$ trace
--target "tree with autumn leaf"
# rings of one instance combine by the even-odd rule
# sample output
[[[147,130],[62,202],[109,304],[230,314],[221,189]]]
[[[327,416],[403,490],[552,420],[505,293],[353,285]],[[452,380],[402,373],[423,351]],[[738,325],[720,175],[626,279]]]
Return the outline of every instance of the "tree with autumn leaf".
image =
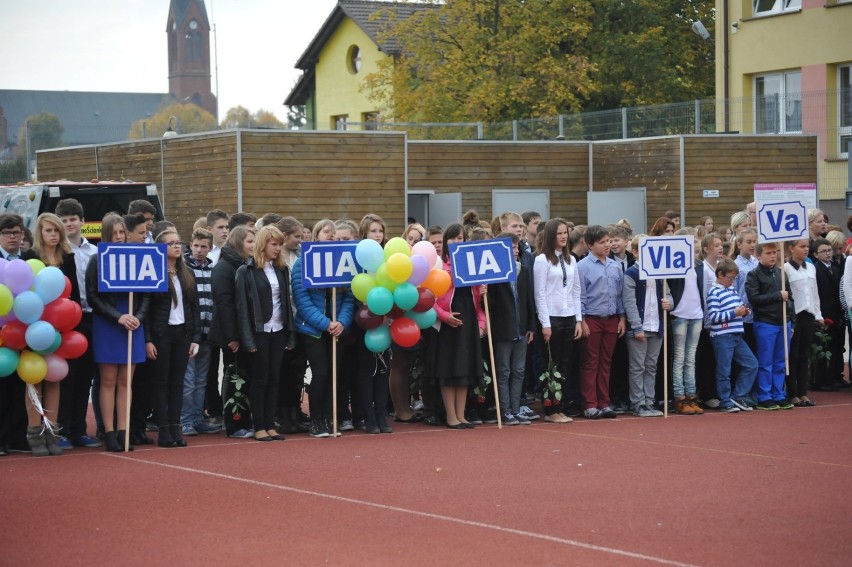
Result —
[[[285,128],[285,125],[271,112],[261,109],[254,113],[252,113],[247,109],[242,106],[236,106],[228,110],[221,123],[221,128]]]
[[[381,61],[379,71],[367,77],[363,88],[386,116],[393,116],[395,121],[438,122],[463,121],[495,122],[615,108],[626,105],[655,104],[712,97],[714,86],[713,48],[691,32],[690,23],[699,19],[712,29],[713,0],[552,0],[544,3],[521,0],[448,0],[430,9],[417,11],[406,19],[395,19],[392,9],[383,15],[390,23],[379,40],[393,40],[399,47],[397,54]]]
[[[143,123],[144,125],[144,137],[160,137],[170,127],[179,134],[183,134],[212,131],[217,129],[216,119],[212,114],[195,104],[174,102],[163,107],[156,113],[148,118],[136,121],[132,125],[127,139],[143,139]]]

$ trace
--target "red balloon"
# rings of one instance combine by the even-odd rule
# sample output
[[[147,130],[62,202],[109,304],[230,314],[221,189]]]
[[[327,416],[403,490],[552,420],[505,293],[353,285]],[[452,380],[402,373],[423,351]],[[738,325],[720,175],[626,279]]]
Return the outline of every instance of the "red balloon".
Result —
[[[417,344],[421,336],[421,332],[415,321],[407,317],[401,317],[393,321],[390,328],[391,336],[394,342],[401,347],[412,347]]]
[[[20,321],[15,320],[7,322],[0,332],[0,339],[5,347],[14,350],[19,351],[23,349],[27,346],[25,335],[28,326]]]
[[[394,305],[394,306],[390,312],[386,314],[387,317],[393,319],[397,319],[403,316],[405,312],[405,311],[399,308],[398,306]]]
[[[70,279],[65,275],[65,286],[63,291],[60,295],[60,298],[66,299],[70,298],[72,290],[72,283]]]
[[[54,354],[59,357],[67,359],[74,359],[78,358],[84,354],[88,347],[88,342],[86,338],[82,333],[74,331],[62,332],[62,341],[60,347],[56,350]]]
[[[436,299],[435,295],[430,289],[419,288],[419,298],[415,306],[411,310],[415,312],[426,312],[434,306]]]
[[[374,314],[365,306],[359,308],[356,312],[355,320],[357,325],[361,328],[365,330],[373,329],[379,326],[383,323],[384,317]]]
[[[61,332],[72,330],[78,325],[82,317],[82,309],[79,304],[69,299],[61,298],[46,305],[42,316],[42,320],[46,321],[52,325]]]

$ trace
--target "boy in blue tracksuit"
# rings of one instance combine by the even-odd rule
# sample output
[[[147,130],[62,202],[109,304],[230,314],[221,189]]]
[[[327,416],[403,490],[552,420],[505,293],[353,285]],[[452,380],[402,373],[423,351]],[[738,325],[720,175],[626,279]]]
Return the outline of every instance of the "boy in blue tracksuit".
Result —
[[[737,264],[732,260],[725,258],[718,263],[715,270],[716,278],[707,295],[707,305],[710,324],[710,336],[716,360],[716,386],[720,401],[719,409],[723,412],[729,413],[752,410],[748,397],[757,374],[757,361],[744,339],[744,317],[750,313],[749,307],[743,303],[736,290],[732,287],[739,271]],[[740,369],[733,395],[731,387],[731,368],[734,361]]]

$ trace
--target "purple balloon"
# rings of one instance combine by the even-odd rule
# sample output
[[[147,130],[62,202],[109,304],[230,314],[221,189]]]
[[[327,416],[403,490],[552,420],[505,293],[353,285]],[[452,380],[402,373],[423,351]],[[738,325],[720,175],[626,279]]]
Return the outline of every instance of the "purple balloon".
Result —
[[[4,258],[0,255],[0,283],[4,283],[4,271],[6,266],[8,265],[9,261]]]
[[[3,271],[3,281],[16,297],[20,293],[27,290],[32,286],[34,278],[32,268],[24,261],[20,259],[15,259],[8,263]]]
[[[430,269],[427,259],[422,256],[411,256],[411,260],[413,268],[411,276],[409,277],[407,281],[415,286],[419,286],[426,278]]]

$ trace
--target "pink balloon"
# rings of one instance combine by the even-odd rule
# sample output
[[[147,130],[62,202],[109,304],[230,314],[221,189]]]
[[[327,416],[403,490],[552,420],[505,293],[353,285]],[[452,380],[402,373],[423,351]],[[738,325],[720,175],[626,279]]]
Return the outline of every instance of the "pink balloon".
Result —
[[[437,257],[437,253],[434,246],[429,241],[419,241],[412,248],[412,255],[421,256],[426,259],[427,262],[430,267],[435,264]]]
[[[430,266],[426,258],[418,255],[413,255],[411,258],[411,262],[413,267],[411,276],[406,280],[410,283],[417,286],[424,281],[427,276],[430,269]]]
[[[69,369],[67,361],[63,358],[54,354],[47,354],[43,356],[47,366],[47,373],[43,379],[49,382],[59,382],[67,376]]]

